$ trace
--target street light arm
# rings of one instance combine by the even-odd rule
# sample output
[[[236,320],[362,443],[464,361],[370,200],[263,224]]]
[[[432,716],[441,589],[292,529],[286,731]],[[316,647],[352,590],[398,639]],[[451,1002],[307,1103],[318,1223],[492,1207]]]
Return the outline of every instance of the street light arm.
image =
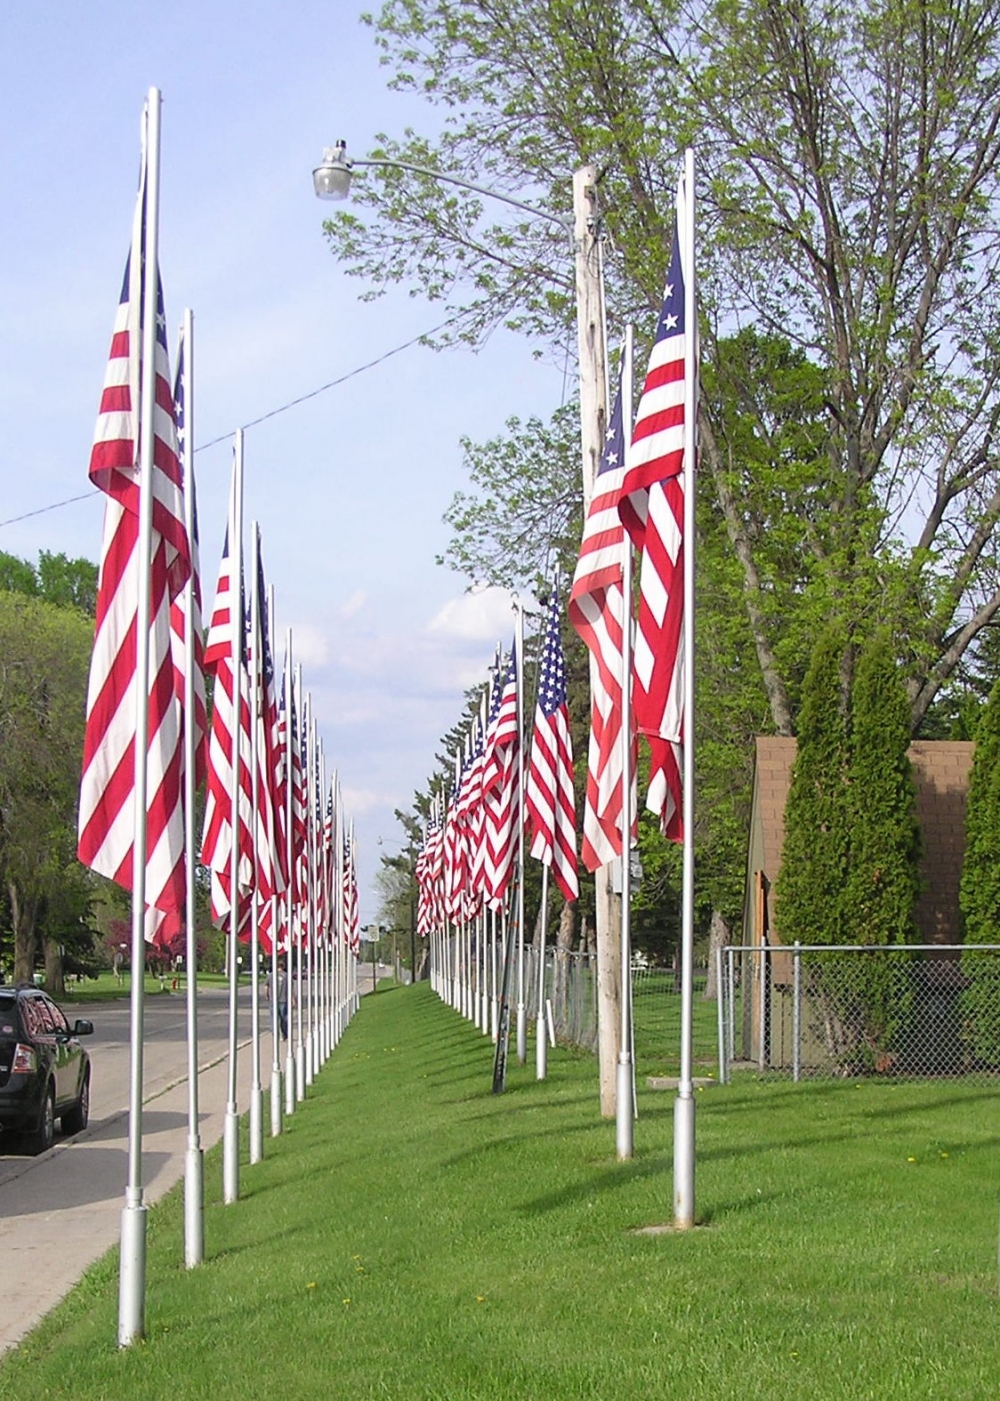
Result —
[[[572,253],[576,251],[576,241],[574,220],[452,174],[399,159],[373,157],[353,159],[347,156],[346,143],[342,141],[325,149],[322,163],[313,172],[315,190],[318,198],[340,200],[348,196],[352,172],[356,166],[400,169],[459,187],[506,204],[532,216],[557,224],[569,236]]]
[[[396,168],[427,176],[445,183],[452,184],[506,204],[532,215],[557,224],[573,238],[573,223],[572,219],[480,185],[449,173],[395,159],[369,158],[352,158],[351,164],[358,167],[368,166]]]

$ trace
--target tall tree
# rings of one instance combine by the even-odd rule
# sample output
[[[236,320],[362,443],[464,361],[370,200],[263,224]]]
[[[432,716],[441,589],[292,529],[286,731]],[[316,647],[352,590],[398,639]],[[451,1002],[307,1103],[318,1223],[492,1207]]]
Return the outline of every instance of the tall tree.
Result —
[[[34,968],[38,927],[48,901],[53,912],[68,899],[66,888],[75,852],[75,820],[82,756],[84,706],[92,635],[91,624],[75,609],[63,609],[22,595],[0,592],[0,866],[9,903],[14,940],[15,979],[30,979]]]
[[[785,830],[780,873],[775,887],[775,920],[783,943],[835,944],[843,940],[843,895],[848,873],[850,811],[848,791],[847,719],[840,666],[844,645],[842,632],[830,627],[818,638],[803,687],[797,753],[785,810]]]
[[[462,174],[567,210],[571,169],[585,159],[600,167],[612,322],[659,305],[679,148],[691,137],[698,140],[701,171],[702,350],[705,363],[721,366],[720,335],[735,323],[789,341],[818,380],[823,470],[805,489],[801,453],[770,433],[764,412],[755,425],[755,495],[736,491],[741,429],[725,393],[702,405],[702,461],[742,574],[743,601],[775,731],[794,732],[798,677],[783,645],[791,618],[862,614],[874,590],[889,604],[907,670],[911,729],[916,731],[971,643],[1000,609],[992,535],[1000,509],[1000,481],[993,446],[1000,407],[996,238],[1000,141],[1000,0],[878,0],[770,4],[770,0],[610,1],[601,5],[555,0],[389,0],[370,22],[395,86],[419,92],[445,115],[440,137],[380,138],[379,153]],[[573,315],[567,251],[546,226],[522,219],[490,224],[483,201],[425,178],[383,168],[359,182],[358,202],[371,218],[346,210],[326,225],[333,248],[374,294],[391,281],[404,281],[448,302],[455,315],[444,338],[478,341],[502,321],[563,347]],[[781,522],[795,568],[774,577],[766,494],[800,503]],[[742,396],[753,407],[767,366]]]
[[[960,906],[964,922],[964,941],[970,944],[1000,944],[1000,679],[994,685],[975,732],[975,749],[968,794],[965,832],[966,842],[960,888]],[[994,1067],[1000,1065],[1000,961],[993,954],[969,949],[962,953],[962,968],[969,982],[963,994],[963,1032],[970,1053],[977,1063]]]
[[[909,709],[905,690],[888,636],[880,631],[861,650],[852,691],[849,782],[850,786],[850,863],[843,910],[845,934],[851,942],[878,945],[913,942],[916,935],[914,912],[919,890],[920,833],[915,811],[916,793],[909,756]]]

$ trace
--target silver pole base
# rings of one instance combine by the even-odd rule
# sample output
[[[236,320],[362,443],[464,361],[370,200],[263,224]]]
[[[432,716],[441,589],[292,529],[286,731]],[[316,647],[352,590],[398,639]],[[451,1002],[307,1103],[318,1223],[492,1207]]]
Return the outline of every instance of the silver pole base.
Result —
[[[674,1216],[673,1223],[676,1229],[691,1229],[695,1223],[695,1101],[691,1094],[684,1096],[678,1095],[674,1108]]]
[[[305,1083],[304,1048],[300,1042],[295,1051],[295,1076],[296,1096],[297,1102],[305,1099]]]
[[[118,1346],[123,1349],[144,1338],[144,1313],[146,1262],[146,1224],[147,1208],[140,1203],[126,1206],[121,1213]]]
[[[547,1030],[543,1016],[536,1022],[536,1080],[541,1081],[547,1079]]]
[[[280,1068],[272,1065],[270,1088],[270,1122],[271,1136],[276,1137],[280,1135],[282,1130],[282,1080]]]
[[[632,1159],[634,1154],[633,1129],[633,1100],[632,1067],[630,1055],[619,1053],[616,1077],[616,1153],[619,1161],[627,1161]]]
[[[312,1085],[314,1078],[314,1053],[315,1047],[314,1036],[310,1035],[307,1039],[304,1047],[305,1061],[305,1083],[307,1087]]]
[[[224,1122],[223,1145],[223,1182],[224,1204],[235,1203],[239,1198],[239,1116],[236,1104],[231,1102],[227,1106]]]
[[[524,1003],[519,1003],[517,1007],[517,1062],[522,1065],[526,1063],[527,1055],[527,1034],[526,1009]]]
[[[296,1078],[294,1054],[289,1043],[285,1064],[284,1082],[285,1088],[285,1116],[290,1116],[294,1113],[296,1102]]]
[[[203,1154],[200,1147],[190,1145],[185,1156],[184,1193],[185,1246],[185,1267],[190,1269],[202,1264],[204,1259],[203,1163]]]
[[[261,1085],[257,1084],[251,1087],[249,1109],[249,1162],[254,1165],[263,1159],[263,1093]]]

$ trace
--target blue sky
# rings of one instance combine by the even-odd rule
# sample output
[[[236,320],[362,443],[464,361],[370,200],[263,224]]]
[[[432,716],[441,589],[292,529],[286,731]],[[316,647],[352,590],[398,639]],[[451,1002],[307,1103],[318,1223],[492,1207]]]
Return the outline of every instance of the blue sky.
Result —
[[[0,165],[5,189],[0,209],[0,401],[1,521],[86,492],[89,448],[131,226],[142,102],[150,85],[163,92],[161,265],[171,329],[189,305],[195,312],[198,373],[195,440],[204,444],[348,372],[439,323],[443,310],[401,289],[371,304],[359,303],[360,284],[340,273],[320,230],[326,208],[312,196],[311,172],[325,146],[343,136],[356,156],[366,153],[378,131],[434,130],[437,116],[412,96],[390,93],[369,33],[350,4],[260,0],[180,0],[166,5],[104,0],[98,5],[12,1],[0,16]],[[433,563],[447,540],[441,513],[464,482],[459,437],[484,440],[500,431],[508,415],[549,414],[563,397],[563,376],[521,340],[500,333],[482,352],[409,350],[246,433],[246,516],[261,523],[265,564],[275,591],[278,637],[292,626],[331,767],[337,767],[359,835],[364,922],[376,915],[370,879],[378,864],[378,837],[398,838],[391,809],[407,803],[431,767],[437,741],[459,714],[462,689],[483,676],[496,640],[513,628],[508,603],[495,596],[465,597],[465,582]],[[0,549],[32,559],[43,549],[98,558],[102,508],[98,497],[0,526]],[[224,443],[197,454],[203,569],[210,598],[222,542],[232,448]]]

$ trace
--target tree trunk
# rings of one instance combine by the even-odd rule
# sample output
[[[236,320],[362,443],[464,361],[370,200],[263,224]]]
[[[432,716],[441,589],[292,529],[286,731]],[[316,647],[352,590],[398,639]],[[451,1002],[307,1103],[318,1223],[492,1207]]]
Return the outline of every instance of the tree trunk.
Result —
[[[718,950],[730,942],[730,931],[726,921],[720,911],[713,909],[710,926],[710,942],[706,986],[703,996],[705,1000],[718,1000],[718,985],[717,972]]]
[[[45,969],[45,989],[55,997],[61,997],[65,991],[62,947],[56,938],[44,937],[43,942]]]
[[[37,910],[37,901],[30,899],[22,899],[20,890],[15,882],[8,882],[8,889],[14,938],[14,970],[13,979],[15,984],[29,983],[33,981],[36,947],[35,925]]]

